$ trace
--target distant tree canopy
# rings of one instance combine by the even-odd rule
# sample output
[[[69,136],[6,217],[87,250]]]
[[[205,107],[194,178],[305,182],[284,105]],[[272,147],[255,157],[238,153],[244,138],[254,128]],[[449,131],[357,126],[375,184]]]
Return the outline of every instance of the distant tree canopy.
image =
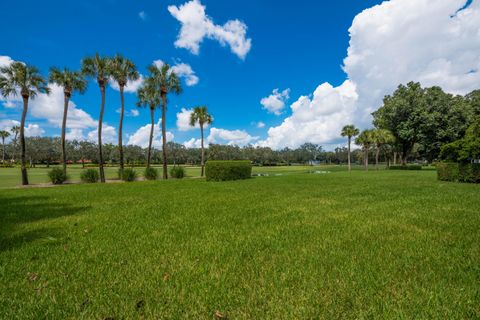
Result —
[[[462,138],[475,117],[480,113],[480,91],[475,91],[464,97],[445,93],[440,87],[422,88],[419,83],[411,82],[405,86],[401,84],[392,95],[387,95],[383,101],[383,106],[373,113],[375,127],[389,130],[395,138],[397,149],[401,152],[403,161],[415,150],[420,157],[430,162],[438,158],[442,146]]]

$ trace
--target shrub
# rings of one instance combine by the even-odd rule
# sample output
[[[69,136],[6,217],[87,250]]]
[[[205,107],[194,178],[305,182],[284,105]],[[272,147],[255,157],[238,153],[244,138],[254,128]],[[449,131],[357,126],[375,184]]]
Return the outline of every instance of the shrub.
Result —
[[[181,166],[175,166],[171,168],[169,174],[170,172],[170,176],[173,178],[181,179],[185,177],[186,173],[185,168]]]
[[[99,175],[98,170],[94,169],[86,169],[88,170],[83,170],[80,174],[80,178],[82,182],[87,183],[94,183],[98,182],[99,178]]]
[[[422,166],[420,165],[392,165],[387,168],[390,170],[422,170]]]
[[[243,161],[207,161],[206,166],[206,181],[223,181],[230,180],[247,179],[251,177],[252,165],[250,161],[247,160]]]
[[[155,168],[149,167],[147,167],[144,172],[144,176],[146,180],[156,180],[158,176],[158,172]]]
[[[137,172],[132,168],[125,168],[124,170],[123,168],[123,173],[121,169],[119,169],[118,174],[120,179],[127,182],[131,182],[136,180],[137,176]]]
[[[56,168],[54,168],[48,172],[48,176],[50,181],[54,184],[61,184],[65,182],[68,178],[66,174],[63,170],[62,168],[58,167]]]
[[[437,174],[438,180],[445,181],[459,182],[474,183],[480,183],[480,164],[476,163],[437,163]]]

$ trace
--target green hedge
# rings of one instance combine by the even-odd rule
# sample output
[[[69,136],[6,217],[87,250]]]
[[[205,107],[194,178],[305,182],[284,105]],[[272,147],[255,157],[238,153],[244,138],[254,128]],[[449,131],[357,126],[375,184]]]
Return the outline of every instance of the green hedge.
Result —
[[[390,170],[422,170],[422,166],[420,165],[392,165],[387,168]]]
[[[480,183],[480,163],[473,164],[455,163],[437,163],[437,176],[439,180],[444,181],[460,182],[471,183]]]
[[[207,161],[205,168],[206,180],[209,181],[223,181],[230,180],[247,179],[251,177],[252,165],[250,161],[246,160],[247,161]]]

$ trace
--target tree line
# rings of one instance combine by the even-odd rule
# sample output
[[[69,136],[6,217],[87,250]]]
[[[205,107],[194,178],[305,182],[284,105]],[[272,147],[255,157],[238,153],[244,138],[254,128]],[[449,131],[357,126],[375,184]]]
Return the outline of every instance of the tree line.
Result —
[[[22,114],[19,128],[14,139],[16,144],[18,134],[21,171],[23,185],[28,185],[27,160],[27,145],[24,131],[28,108],[29,100],[35,98],[38,93],[50,94],[49,84],[55,84],[63,88],[64,94],[64,106],[61,130],[60,147],[61,155],[60,159],[65,175],[67,170],[67,149],[66,132],[69,101],[74,93],[83,94],[87,88],[87,79],[92,78],[96,80],[100,91],[100,103],[98,123],[98,142],[96,146],[97,158],[101,182],[105,182],[102,136],[103,118],[105,111],[106,87],[109,81],[115,81],[119,88],[121,104],[118,132],[118,161],[121,173],[124,169],[125,159],[123,139],[124,101],[124,91],[129,81],[139,80],[140,75],[134,62],[118,54],[113,57],[102,56],[97,53],[95,56],[87,57],[82,60],[80,71],[73,71],[67,68],[61,69],[55,67],[51,68],[48,79],[42,75],[36,67],[20,62],[14,62],[7,66],[0,68],[0,93],[6,98],[20,95],[23,102]],[[147,166],[151,165],[153,132],[155,123],[154,112],[156,108],[161,108],[163,178],[167,180],[167,157],[166,124],[167,96],[172,93],[179,95],[182,91],[180,80],[167,63],[161,65],[155,64],[148,66],[148,74],[141,87],[137,92],[138,101],[137,106],[150,108],[151,127],[147,157]],[[212,118],[208,113],[207,106],[195,107],[191,115],[191,125],[195,126],[198,122],[201,130],[202,150],[204,143],[203,129],[205,124],[211,123]],[[0,133],[3,143],[3,160],[5,163],[5,139],[11,134],[4,130]],[[204,163],[204,151],[201,155],[202,175]],[[32,147],[29,155],[34,155]]]

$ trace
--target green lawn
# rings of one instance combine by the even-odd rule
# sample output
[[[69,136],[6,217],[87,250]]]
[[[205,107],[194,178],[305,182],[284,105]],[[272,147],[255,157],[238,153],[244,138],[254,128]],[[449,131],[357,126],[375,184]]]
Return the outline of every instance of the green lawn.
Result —
[[[0,192],[0,319],[104,319],[110,317],[116,319],[213,319],[217,310],[231,319],[329,319],[388,318],[451,319],[480,318],[480,185],[438,182],[434,171],[382,171],[333,172],[326,174],[289,174],[218,183],[195,179],[98,185],[75,185],[53,188],[5,189]]]

